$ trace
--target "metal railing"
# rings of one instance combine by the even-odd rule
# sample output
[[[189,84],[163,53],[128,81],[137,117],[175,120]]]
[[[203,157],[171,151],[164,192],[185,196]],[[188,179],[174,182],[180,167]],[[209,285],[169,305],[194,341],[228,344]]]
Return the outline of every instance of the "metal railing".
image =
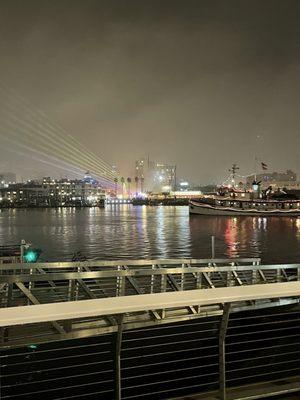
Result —
[[[300,371],[299,362],[299,324],[300,318],[299,307],[290,308],[291,304],[299,304],[300,294],[300,281],[281,283],[262,283],[258,285],[237,285],[233,287],[222,287],[205,290],[194,290],[146,295],[136,295],[125,298],[101,299],[79,302],[63,303],[58,307],[54,304],[49,304],[0,310],[1,326],[5,329],[12,329],[16,323],[22,324],[19,336],[24,335],[28,322],[36,343],[39,337],[45,333],[36,322],[50,324],[55,317],[60,320],[59,326],[67,330],[74,324],[72,337],[76,337],[76,323],[98,316],[105,317],[109,316],[115,320],[114,340],[110,340],[113,347],[114,388],[109,390],[109,398],[118,400],[140,398],[168,398],[161,388],[171,383],[170,393],[174,391],[172,385],[178,386],[177,390],[202,391],[208,392],[218,386],[218,399],[226,400],[228,387],[244,384],[250,379],[258,381],[284,376],[286,380],[285,384]],[[173,330],[163,336],[150,330],[143,331],[143,336],[138,335],[141,329],[128,330],[128,317],[139,319],[141,310],[146,315],[149,309],[155,310],[169,322],[180,321],[182,332],[176,332],[176,324],[172,324]],[[195,349],[187,367],[184,356],[177,360],[182,369],[173,365],[168,359],[153,370],[149,361],[142,365],[135,361],[134,368],[130,367],[130,359],[153,358],[155,352],[144,352],[149,347],[163,354],[171,339],[173,346],[173,352]],[[25,394],[34,399],[47,389],[40,389],[44,381],[39,378],[33,384],[32,380],[41,361],[35,359],[29,362],[34,365],[29,382],[21,383],[21,388],[28,386]],[[178,311],[183,309],[191,312],[191,306],[198,312],[198,320],[193,324],[186,320],[178,319]],[[12,393],[6,379],[14,380],[12,372],[3,376],[5,393]],[[273,310],[270,314],[271,304],[286,304],[290,306],[283,311]],[[300,391],[300,385],[295,383],[291,389],[285,388],[286,393]],[[184,383],[180,387],[175,372],[181,371],[181,376]],[[74,391],[70,398],[76,398],[77,386],[74,382],[70,388]],[[197,327],[200,316],[204,317],[210,314],[213,318],[202,318],[203,322]],[[101,332],[90,328],[90,337]],[[263,313],[255,307],[258,303],[265,309]],[[215,314],[207,311],[213,308],[219,311]],[[282,393],[283,388],[279,386],[278,390],[274,394]],[[14,351],[9,357],[17,357]],[[15,371],[13,363],[9,371]],[[263,397],[263,396],[252,396],[251,399]],[[239,399],[250,398],[239,395]],[[50,390],[60,390],[55,386]],[[249,314],[242,311],[251,310]],[[25,366],[30,364],[23,360]],[[23,392],[17,395],[22,398]],[[157,386],[157,378],[161,384]],[[81,387],[86,388],[82,382]],[[64,333],[61,338],[66,338]]]
[[[1,307],[9,307],[22,306],[124,296],[172,292],[179,292],[188,290],[251,285],[263,283],[286,282],[300,280],[300,264],[274,265],[260,265],[260,259],[255,258],[233,260],[223,259],[140,260],[120,261],[95,261],[52,263],[18,264],[1,265],[0,270],[0,301]],[[16,328],[3,331],[1,337],[3,346],[15,346],[28,343],[34,338],[39,342],[72,338],[86,337],[96,334],[114,332],[118,329],[114,316],[106,316],[73,321],[66,324],[58,321],[53,321],[49,324],[22,329]],[[134,315],[127,313],[123,322],[124,329],[128,329],[172,322],[222,314],[222,308],[220,304],[202,307],[193,305],[170,310],[166,309],[145,311]],[[241,305],[239,309],[251,309],[274,306],[281,304],[294,304],[295,298],[280,300],[248,301]]]
[[[1,375],[3,398],[14,396],[21,399],[38,399],[44,392],[53,399],[77,398],[78,391],[99,395],[104,399],[166,399],[181,394],[206,393],[217,389],[219,399],[226,400],[230,387],[243,386],[248,382],[273,381],[285,375],[285,386],[273,389],[273,393],[300,391],[299,385],[291,381],[300,371],[298,341],[300,278],[300,264],[272,265],[261,265],[259,258],[230,260],[226,259],[207,259],[100,261],[23,264],[1,264],[0,269],[1,324],[0,329],[2,366]],[[70,340],[84,347],[100,335],[109,343],[109,350],[99,350],[100,358],[94,361],[94,354],[88,352],[84,362],[91,376],[89,385],[81,371],[82,357],[81,350],[71,356],[79,361],[77,366],[67,357]],[[182,377],[182,383],[173,377],[179,370]],[[240,392],[233,397],[238,399],[248,398]],[[57,357],[58,350],[49,349],[49,343],[57,348],[62,356]],[[71,372],[62,380],[64,372],[67,367]],[[32,342],[35,348],[40,345],[42,350],[31,350]],[[26,320],[26,315],[38,318]],[[264,397],[268,388],[261,391]],[[159,389],[161,384],[169,389]],[[44,368],[44,377],[39,375]],[[111,311],[105,313],[105,306]],[[144,304],[146,297],[150,303]],[[58,384],[66,379],[66,384]],[[48,384],[52,385],[50,393]]]

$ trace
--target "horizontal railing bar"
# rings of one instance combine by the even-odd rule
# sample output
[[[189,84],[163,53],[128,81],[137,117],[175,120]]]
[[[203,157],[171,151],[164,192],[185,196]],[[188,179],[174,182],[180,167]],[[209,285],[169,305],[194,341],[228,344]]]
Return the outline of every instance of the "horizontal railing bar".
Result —
[[[271,357],[272,358],[280,357],[286,355],[296,354],[296,355],[300,353],[300,350],[296,351],[285,352],[279,353],[281,352],[274,354],[264,354],[261,356],[250,357],[246,357],[242,359],[236,360],[226,360],[227,364],[245,363],[247,361],[252,361],[260,359],[269,358]],[[233,371],[235,369],[228,369],[229,372]],[[299,361],[297,360],[289,360],[292,361]],[[258,366],[257,364],[257,367],[260,367],[260,365]]]
[[[53,368],[51,368],[43,369],[43,372],[55,371],[58,370],[74,368],[80,367],[84,367],[94,365],[98,365],[106,363],[113,363],[113,360],[103,360],[105,361],[100,361],[88,363],[81,364],[83,363],[78,364],[74,364],[65,366],[57,366]],[[9,377],[23,375],[39,372],[40,372],[40,368],[39,370],[28,371],[15,373],[13,374],[1,375],[4,377]]]
[[[156,381],[148,383],[142,382],[141,383],[141,384],[129,386],[125,385],[127,386],[123,389],[126,391],[126,390],[140,387],[145,386],[159,386],[157,385],[161,382],[157,381]],[[218,375],[218,372],[214,372],[205,374],[197,375],[196,375],[185,377],[185,380],[195,379],[198,378],[207,377],[215,375]],[[178,377],[174,377],[173,379],[164,380],[164,384],[176,381],[178,381]],[[199,384],[199,386],[207,385],[211,382],[205,382],[207,383]],[[125,380],[128,378],[122,378]]]
[[[56,377],[47,379],[33,381],[17,383],[14,383],[14,387],[19,386],[39,384],[41,383],[50,382],[61,380],[65,380],[74,378],[87,376],[94,375],[99,375],[107,373],[111,373],[112,375],[111,381],[112,383],[114,379],[113,376],[114,371],[115,370],[111,369],[110,370],[91,372],[81,374],[64,376],[60,377]],[[2,385],[2,389],[9,387],[11,387],[11,385]],[[6,377],[10,378],[10,375],[6,375]],[[103,382],[105,381],[100,381]]]
[[[296,342],[294,341],[290,343],[286,343],[272,346],[259,347],[259,350],[268,350],[275,349],[277,350],[283,348],[281,347],[285,347],[294,346],[300,344],[300,342]],[[251,352],[253,352],[253,349],[240,349],[236,351],[227,351],[226,353],[227,355],[244,353]]]
[[[1,347],[6,348],[10,348],[14,347],[18,348],[33,342],[36,343],[49,343],[49,341],[58,342],[62,340],[84,338],[99,335],[105,335],[111,333],[116,332],[118,326],[114,325],[112,326],[103,327],[98,326],[92,327],[84,327],[72,331],[63,335],[60,335],[49,332],[42,337],[41,335],[35,336],[36,335],[23,336],[19,339],[14,338],[8,342],[4,342]],[[124,330],[140,329],[144,329],[144,327],[164,327],[172,322],[193,321],[206,317],[214,318],[223,314],[220,309],[212,310],[207,308],[211,306],[202,307],[201,314],[193,315],[195,314],[185,315],[178,314],[169,316],[162,320],[150,320],[148,311],[143,315],[147,317],[147,320],[143,319],[141,320],[137,319],[137,315],[131,315],[132,320],[127,321],[124,325]],[[282,300],[267,303],[259,305],[258,302],[252,306],[240,306],[232,308],[232,316],[236,312],[252,309],[260,309],[280,306],[287,303],[299,304],[299,300]],[[290,335],[289,333],[288,338],[298,337],[300,335]],[[217,346],[217,344],[212,346],[205,346],[206,349],[212,348]],[[163,354],[174,354],[174,349],[172,352],[167,351]],[[262,341],[267,343],[267,338]],[[175,353],[179,353],[178,349]],[[128,357],[126,358],[130,359],[133,357]],[[100,320],[96,317],[97,320]]]
[[[73,358],[77,358],[95,355],[106,354],[112,353],[108,350],[107,351],[95,352],[91,353],[87,353],[72,355],[70,355],[63,357],[47,358],[39,360],[32,360],[24,362],[14,363],[10,363],[6,365],[4,364],[2,364],[2,368],[14,366],[30,364],[42,363],[45,362],[61,360]],[[36,351],[35,354],[37,354]]]
[[[11,307],[0,309],[0,326],[4,327],[14,325],[85,318],[89,317],[110,315],[153,310],[168,309],[199,305],[211,305],[216,304],[268,299],[291,297],[300,296],[300,281],[295,282],[263,284],[247,286],[240,286],[204,289],[199,289],[183,291],[162,293],[115,297],[99,299],[63,302],[52,304],[42,304],[29,306]]]
[[[100,392],[98,390],[97,392],[87,393],[79,394],[75,394],[71,396],[61,397],[60,397],[55,400],[62,400],[75,399],[79,399],[77,398],[82,397],[93,396],[98,395]],[[102,391],[101,393],[107,393],[114,392],[115,389],[108,389],[110,390]]]
[[[51,352],[63,352],[65,351],[84,348],[85,349],[91,347],[98,347],[107,345],[111,345],[111,341],[107,342],[93,343],[91,344],[87,343],[76,346],[70,346],[62,348],[60,347],[56,347],[48,349],[41,349],[35,350],[35,354],[37,354],[37,355],[46,353]],[[11,357],[16,357],[23,356],[29,353],[25,352],[19,352],[15,354],[1,354],[0,352],[0,360],[2,359],[1,363],[2,362]]]
[[[293,314],[299,315],[300,311],[298,310],[292,311],[294,310],[288,310],[288,312],[282,312],[272,313],[272,317],[276,317],[290,315],[295,315]],[[269,314],[260,314],[259,316],[255,315],[251,315],[247,316],[247,320],[259,319],[263,319],[269,316]],[[243,321],[245,317],[241,317],[237,315],[233,314],[231,317],[231,323],[237,321]]]
[[[140,346],[136,346],[129,348],[124,349],[121,351],[125,352],[129,352],[134,350],[150,348],[168,346],[173,345],[177,345],[182,344],[196,342],[209,341],[213,341],[213,340],[217,341],[217,337],[203,337],[205,338],[200,338],[184,340],[180,341],[174,341],[171,343],[168,342],[164,343],[159,343],[147,345],[143,344]],[[176,353],[176,350],[173,350],[173,353]]]
[[[181,361],[187,362],[188,361],[196,360],[200,361],[204,358],[218,358],[218,354],[216,352],[215,354],[205,355],[201,355],[201,357],[192,357],[188,358],[184,357],[185,358],[181,360],[175,359],[177,360],[171,360],[165,361],[157,360],[157,362],[153,363],[148,363],[145,365],[139,365],[137,362],[137,364],[130,367],[124,367],[121,369],[126,370],[133,370],[141,368],[143,368],[151,366],[156,366],[172,364],[177,363]],[[161,353],[155,355],[160,356]],[[141,358],[141,356],[139,357],[135,357],[137,358]],[[125,360],[123,357],[122,360]],[[125,359],[128,360],[128,359],[129,358]]]
[[[202,273],[227,272],[233,271],[248,272],[263,270],[290,269],[300,269],[300,264],[293,264],[283,267],[282,265],[252,266],[232,266],[210,267],[192,267],[164,268],[137,270],[124,270],[106,271],[72,272],[51,272],[35,274],[4,274],[0,275],[0,283],[32,282],[45,281],[64,281],[78,279],[88,279],[107,278],[128,277],[132,276],[139,277],[169,275]],[[60,287],[52,288],[52,290],[57,290],[65,288],[61,285]],[[277,279],[277,275],[275,273],[273,277]]]
[[[172,369],[164,371],[151,372],[151,377],[154,376],[167,374],[171,374],[184,371],[192,370],[196,370],[210,367],[214,367],[218,366],[218,362],[216,363],[214,363],[196,366],[187,367],[175,369]],[[149,374],[145,373],[146,374],[142,374],[130,376],[123,378],[125,380],[130,380],[149,376]],[[215,373],[213,372],[211,373],[207,374],[209,375],[211,375]],[[201,376],[205,376],[206,374],[205,374]]]
[[[271,332],[282,331],[286,330],[299,329],[298,326],[290,326],[288,327],[278,327],[270,329],[267,329],[262,331],[258,330],[254,331],[251,331],[251,335],[254,334],[259,333],[261,334]],[[242,333],[234,333],[225,335],[229,338],[232,337],[248,335],[249,337],[249,332],[244,332]],[[249,341],[251,342],[251,338]]]
[[[266,338],[261,338],[250,341],[251,340],[245,341],[247,340],[231,343],[227,343],[226,346],[228,347],[232,346],[241,345],[247,342],[248,344],[252,343],[250,344],[267,341],[274,340],[273,337],[268,337]],[[300,337],[300,333],[296,334],[294,334],[282,336],[278,336],[277,335],[276,340],[281,339],[285,339],[289,338]],[[260,347],[256,348],[259,349],[260,349]],[[231,353],[229,350],[228,353]]]
[[[180,332],[176,333],[164,334],[164,337],[187,336],[185,335],[193,334],[197,334],[211,332],[218,332],[218,328],[217,327],[215,328],[198,331],[188,331]],[[143,337],[143,341],[147,340],[158,339],[162,337],[163,336],[149,336],[147,337]],[[123,339],[123,342],[126,343],[138,341],[141,339],[137,338],[133,338],[131,339]]]
[[[283,364],[297,363],[300,361],[297,359],[293,360],[289,359],[290,360],[285,360],[281,361],[258,365],[247,365],[246,367],[240,368],[235,368],[229,369],[228,367],[227,373],[229,374],[238,371],[246,371],[250,369],[257,369],[270,366],[282,365]],[[279,372],[283,372],[285,371],[284,369]],[[262,375],[266,374],[264,373],[260,374]],[[298,368],[300,371],[300,366]],[[274,370],[273,373],[275,372]]]
[[[64,262],[51,262],[29,263],[15,263],[0,265],[0,269],[16,269],[59,268],[98,267],[116,267],[125,265],[130,266],[166,265],[195,264],[204,264],[213,263],[217,264],[222,263],[254,263],[261,262],[261,258],[235,258],[237,259],[219,258],[214,259],[210,258],[205,259],[163,259],[149,260],[145,259],[135,260],[96,260],[86,261]]]
[[[187,386],[177,387],[173,389],[168,388],[170,389],[161,390],[154,392],[148,393],[145,395],[145,393],[133,395],[126,396],[122,395],[122,399],[127,399],[138,398],[142,397],[145,398],[145,396],[152,396],[152,399],[154,395],[164,393],[168,393],[174,392],[178,393],[180,390],[184,390],[188,389],[201,387],[206,386],[211,386],[218,383],[218,381],[208,381],[210,382],[200,383],[199,382],[195,385],[191,385]],[[157,387],[162,387],[158,385],[157,384],[157,382],[153,384],[159,386]],[[178,399],[178,396],[175,398]],[[126,386],[125,391],[127,388]],[[132,388],[131,386],[130,389]],[[61,400],[63,399],[58,399]]]
[[[83,387],[90,386],[94,385],[94,386],[98,384],[99,386],[104,383],[109,383],[113,381],[111,380],[102,380],[101,383],[95,382],[86,382],[82,384],[73,385],[69,386],[54,388],[46,388],[43,390],[34,391],[28,392],[24,392],[20,394],[18,394],[7,396],[3,396],[3,399],[9,397],[7,398],[12,398],[23,396],[36,394],[40,393],[40,394],[44,393],[53,392],[60,390]],[[99,394],[107,392],[108,391],[98,391]]]
[[[300,371],[300,366],[295,368],[286,369],[282,371],[274,371],[266,372],[263,374],[264,376],[268,375],[272,375],[279,374],[283,372]],[[240,380],[245,379],[245,376],[237,376],[239,377],[231,378],[227,378],[227,382],[232,382]],[[247,379],[252,378],[258,377],[262,375],[260,374],[253,374],[251,375],[247,375]],[[299,391],[300,389],[300,384],[299,386]],[[233,370],[232,372],[234,372]]]
[[[300,318],[296,318],[294,319],[287,319],[275,321],[271,320],[269,321],[259,322],[251,324],[239,325],[229,326],[228,329],[228,333],[230,330],[244,328],[248,328],[260,326],[264,326],[276,324],[283,324],[293,322],[299,322],[300,320]],[[272,316],[273,318],[273,315]]]

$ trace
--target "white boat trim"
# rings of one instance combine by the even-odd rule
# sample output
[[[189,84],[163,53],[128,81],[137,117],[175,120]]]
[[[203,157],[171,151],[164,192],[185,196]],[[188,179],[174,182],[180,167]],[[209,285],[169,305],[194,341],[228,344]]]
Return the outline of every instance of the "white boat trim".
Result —
[[[226,206],[220,206],[207,204],[198,202],[190,201],[189,211],[191,214],[210,215],[226,215],[224,216],[241,215],[249,216],[253,215],[274,216],[296,216],[294,217],[300,216],[300,208],[294,209],[278,209],[260,210],[256,208],[246,208],[248,209],[230,207]]]

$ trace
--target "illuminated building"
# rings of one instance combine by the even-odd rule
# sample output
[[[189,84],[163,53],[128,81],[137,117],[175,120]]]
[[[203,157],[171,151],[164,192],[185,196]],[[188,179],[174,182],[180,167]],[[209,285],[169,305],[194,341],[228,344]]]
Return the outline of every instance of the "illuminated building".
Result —
[[[176,166],[158,162],[151,161],[148,159],[143,158],[135,161],[135,176],[139,181],[144,180],[144,190],[148,192],[168,192],[174,190],[176,185]]]
[[[104,202],[105,196],[104,190],[95,181],[75,180],[71,180],[67,179],[57,180],[48,177],[40,181],[30,181],[23,183],[11,184],[4,188],[0,188],[0,207],[11,206],[23,207],[26,206],[38,206],[42,207],[53,206],[84,206],[99,205]]]
[[[8,185],[16,182],[16,174],[11,172],[2,172],[4,173],[0,173],[0,187],[7,187]]]
[[[287,188],[298,186],[297,181],[297,174],[291,170],[287,170],[286,172],[282,172],[262,173],[257,175],[256,178],[257,181],[261,181],[261,185],[263,189],[264,189],[270,186],[280,188],[286,187]],[[253,174],[252,176],[247,177],[247,186],[250,187],[255,178]]]

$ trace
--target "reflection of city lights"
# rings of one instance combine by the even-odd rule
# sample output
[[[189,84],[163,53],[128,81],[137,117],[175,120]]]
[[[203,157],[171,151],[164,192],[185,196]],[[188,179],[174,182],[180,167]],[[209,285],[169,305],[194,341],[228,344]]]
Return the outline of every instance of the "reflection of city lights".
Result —
[[[224,237],[225,238],[225,242],[227,246],[227,253],[230,259],[236,255],[237,248],[237,244],[238,244],[236,240],[237,238],[237,231],[235,226],[232,227],[231,224],[230,220],[228,219]],[[236,225],[237,219],[238,218],[233,218],[234,225]]]

